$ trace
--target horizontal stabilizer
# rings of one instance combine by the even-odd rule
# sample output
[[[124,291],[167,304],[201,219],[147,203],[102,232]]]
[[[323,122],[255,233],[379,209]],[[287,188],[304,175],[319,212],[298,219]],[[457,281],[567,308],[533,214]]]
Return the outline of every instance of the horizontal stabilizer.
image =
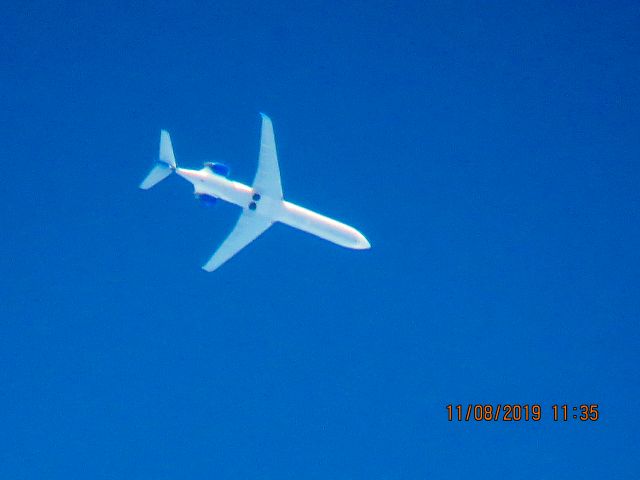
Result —
[[[173,170],[170,166],[164,163],[157,162],[147,176],[142,182],[139,187],[142,189],[146,190],[151,188],[171,174]]]
[[[161,130],[158,161],[140,185],[140,188],[146,190],[154,186],[172,173],[172,171],[176,169],[176,163],[174,154],[169,133],[165,130]]]
[[[165,130],[161,130],[160,146],[159,151],[159,161],[163,162],[172,167],[172,168],[176,168],[176,163],[174,154],[169,133]]]

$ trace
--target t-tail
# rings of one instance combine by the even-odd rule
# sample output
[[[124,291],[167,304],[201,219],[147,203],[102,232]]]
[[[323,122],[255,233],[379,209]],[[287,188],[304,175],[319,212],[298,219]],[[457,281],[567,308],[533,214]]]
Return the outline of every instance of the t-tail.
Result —
[[[154,166],[146,177],[139,186],[142,189],[146,190],[151,188],[171,174],[176,168],[175,158],[169,133],[165,130],[161,130],[159,153],[159,157]]]

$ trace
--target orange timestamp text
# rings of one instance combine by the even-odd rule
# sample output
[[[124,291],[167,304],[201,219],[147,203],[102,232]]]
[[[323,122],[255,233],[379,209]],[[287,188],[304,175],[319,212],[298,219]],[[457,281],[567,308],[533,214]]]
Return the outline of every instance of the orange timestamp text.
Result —
[[[543,407],[539,404],[515,404],[456,404],[446,404],[447,420],[451,422],[455,421],[462,422],[477,421],[496,422],[500,421],[507,422],[531,421],[537,422],[543,419]],[[573,420],[585,422],[589,421],[594,422],[600,419],[598,404],[581,404],[577,405],[563,404],[555,404],[550,407],[551,418],[557,422],[565,422]]]

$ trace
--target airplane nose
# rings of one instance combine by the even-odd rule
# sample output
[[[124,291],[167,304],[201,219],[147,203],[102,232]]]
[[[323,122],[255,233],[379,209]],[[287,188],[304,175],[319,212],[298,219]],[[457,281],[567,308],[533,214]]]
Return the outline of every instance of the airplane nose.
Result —
[[[358,249],[367,249],[371,248],[371,245],[364,235],[358,232],[357,235],[356,240],[356,244],[355,248]]]

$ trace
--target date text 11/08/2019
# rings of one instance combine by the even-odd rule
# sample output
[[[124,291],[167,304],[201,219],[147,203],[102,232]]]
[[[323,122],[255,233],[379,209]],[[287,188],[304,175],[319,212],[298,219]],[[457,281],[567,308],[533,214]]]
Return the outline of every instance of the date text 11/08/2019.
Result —
[[[528,421],[539,422],[543,417],[543,407],[539,404],[475,404],[459,405],[448,404],[446,408],[448,421],[516,421]],[[568,422],[566,421],[594,422],[599,420],[600,416],[598,409],[598,404],[554,404],[548,409],[553,421]]]

